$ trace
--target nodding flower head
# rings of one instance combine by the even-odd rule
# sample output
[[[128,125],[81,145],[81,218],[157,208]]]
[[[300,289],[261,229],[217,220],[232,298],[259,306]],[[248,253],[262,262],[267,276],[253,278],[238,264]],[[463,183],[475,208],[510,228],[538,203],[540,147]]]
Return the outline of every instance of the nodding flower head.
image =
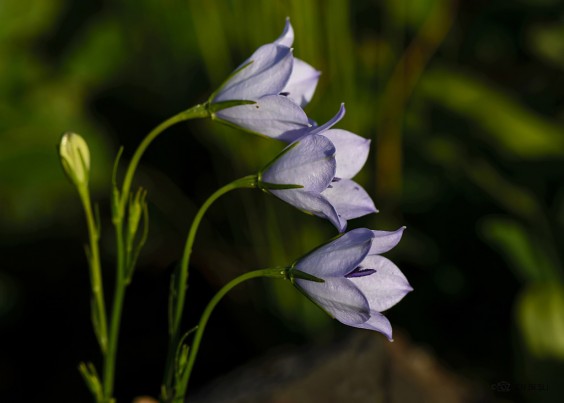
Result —
[[[367,159],[370,141],[345,130],[328,129],[340,119],[344,113],[343,105],[335,118],[317,130],[303,136],[291,144],[260,172],[259,179],[259,187],[303,211],[329,220],[341,232],[346,230],[347,220],[357,218],[377,211],[371,198],[363,188],[351,179],[362,167]],[[299,185],[302,187],[282,188],[282,185]]]
[[[311,127],[308,118],[302,108],[311,100],[319,78],[319,72],[306,63],[293,57],[291,46],[294,38],[294,32],[288,18],[285,27],[280,37],[273,42],[259,47],[246,61],[242,63],[210,98],[209,103],[213,119],[261,135],[282,140],[294,133]]]
[[[413,290],[406,278],[395,264],[380,255],[396,246],[401,238],[404,227],[393,232],[377,231],[361,228],[353,230],[318,248],[296,261],[289,270],[289,277],[297,288],[330,315],[344,324],[359,328],[374,330],[384,334],[388,339],[392,341],[392,328],[390,323],[381,312],[390,308],[400,301],[407,293]]]

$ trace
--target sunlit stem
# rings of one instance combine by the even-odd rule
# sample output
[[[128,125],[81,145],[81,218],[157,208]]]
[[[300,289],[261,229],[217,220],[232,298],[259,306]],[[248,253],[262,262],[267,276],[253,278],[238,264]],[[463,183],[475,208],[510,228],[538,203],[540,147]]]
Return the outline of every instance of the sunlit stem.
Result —
[[[218,198],[232,190],[240,188],[253,188],[257,186],[257,176],[251,175],[236,180],[224,186],[211,195],[200,208],[193,221],[188,234],[183,253],[178,274],[176,296],[174,301],[170,343],[166,364],[164,384],[168,386],[167,390],[170,390],[174,370],[173,359],[177,350],[177,344],[180,339],[180,330],[184,307],[188,278],[189,263],[196,234],[202,219],[208,209]]]
[[[119,209],[119,214],[123,217],[131,186],[134,174],[141,158],[148,147],[156,137],[168,128],[179,122],[193,119],[209,117],[210,114],[207,108],[206,104],[199,104],[170,118],[163,122],[152,130],[143,140],[135,152],[130,162],[124,178],[121,195]]]
[[[95,310],[97,317],[94,325],[101,351],[105,354],[107,347],[107,323],[101,269],[100,255],[98,243],[99,241],[99,232],[93,212],[90,197],[89,191],[87,186],[79,186],[78,189],[80,197],[85,213],[89,236],[89,262],[91,283],[93,298],[93,302],[96,306]]]
[[[166,120],[151,131],[143,140],[136,150],[130,162],[126,172],[113,219],[116,231],[117,256],[115,290],[109,331],[107,352],[104,357],[103,387],[104,397],[108,402],[112,401],[115,373],[115,366],[120,325],[125,292],[128,283],[126,277],[126,262],[128,258],[126,254],[125,241],[123,231],[125,212],[133,178],[137,167],[145,151],[155,138],[168,128],[180,122],[192,119],[208,117],[209,113],[205,104],[201,104],[182,112]]]
[[[202,315],[197,328],[190,351],[186,367],[182,375],[180,383],[177,386],[174,402],[183,402],[187,391],[187,387],[198,352],[204,331],[212,312],[220,301],[232,288],[241,283],[250,279],[261,277],[279,278],[284,279],[287,277],[285,268],[267,268],[246,273],[232,280],[227,284],[221,288],[208,304]]]

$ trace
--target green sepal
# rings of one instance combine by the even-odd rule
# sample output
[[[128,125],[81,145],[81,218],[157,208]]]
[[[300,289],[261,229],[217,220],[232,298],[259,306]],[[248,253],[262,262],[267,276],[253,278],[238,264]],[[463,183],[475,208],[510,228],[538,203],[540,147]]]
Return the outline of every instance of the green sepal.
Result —
[[[96,402],[100,402],[104,401],[102,385],[95,367],[92,363],[88,363],[80,362],[78,369],[84,380],[88,388],[95,397]]]
[[[119,189],[117,185],[117,173],[120,159],[123,153],[124,147],[122,146],[118,151],[114,163],[112,173],[112,205],[111,203],[112,211],[112,220],[114,225],[118,225],[121,220],[119,209],[120,199],[120,193]]]
[[[322,279],[297,269],[293,268],[292,267],[289,271],[289,277],[293,284],[295,278],[311,281],[319,283],[323,283],[326,281]]]
[[[105,354],[107,350],[107,340],[105,335],[101,331],[101,321],[99,309],[98,305],[95,300],[94,295],[91,300],[91,319],[93,326],[96,338],[100,346],[102,353]]]
[[[216,112],[229,108],[237,106],[244,105],[256,104],[256,101],[248,100],[229,100],[227,101],[223,101],[211,103],[207,105],[208,110],[213,117]]]
[[[184,371],[185,371],[188,360],[190,350],[190,346],[185,344],[185,340],[193,333],[199,328],[196,326],[184,333],[178,344],[175,356],[175,376],[177,379],[176,385],[181,378]]]
[[[296,189],[305,187],[303,185],[293,184],[277,184],[266,182],[260,182],[259,187],[260,189],[265,191],[272,190],[273,190]]]
[[[128,212],[128,217],[126,237],[126,264],[125,277],[126,285],[130,283],[139,254],[148,237],[149,225],[148,208],[146,200],[147,191],[141,188],[139,188],[134,197],[130,197]],[[135,243],[138,227],[142,216],[143,218],[143,231],[137,243]]]
[[[257,177],[257,187],[262,190],[268,192],[268,190],[277,190],[290,189],[303,188],[303,185],[293,184],[275,184],[267,182],[262,181],[262,176],[264,172],[268,169],[280,158],[288,152],[299,144],[299,140],[294,142],[280,152],[278,155],[262,168],[259,170]]]

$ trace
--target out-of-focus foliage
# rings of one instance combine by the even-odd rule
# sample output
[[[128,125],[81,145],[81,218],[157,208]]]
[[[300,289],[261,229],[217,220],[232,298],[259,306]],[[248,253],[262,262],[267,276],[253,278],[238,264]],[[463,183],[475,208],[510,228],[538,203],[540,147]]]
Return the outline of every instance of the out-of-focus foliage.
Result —
[[[64,214],[67,207],[60,208],[74,191],[61,176],[62,169],[57,159],[52,159],[62,132],[72,129],[85,133],[95,159],[96,168],[92,183],[97,189],[107,176],[107,142],[95,121],[88,116],[85,97],[90,85],[100,85],[106,77],[115,72],[114,55],[120,53],[108,39],[113,35],[104,27],[97,31],[104,34],[94,39],[90,34],[81,42],[80,49],[73,51],[61,61],[62,66],[47,60],[47,56],[41,53],[38,45],[57,22],[65,5],[62,1],[37,2],[33,1],[5,0],[0,6],[0,119],[0,225],[4,236],[29,236],[36,230],[49,228]],[[69,207],[79,212],[79,206]],[[102,51],[108,58],[100,58]],[[111,63],[98,63],[106,59]],[[66,64],[76,67],[67,69]]]
[[[564,153],[564,128],[560,125],[554,123],[525,108],[498,89],[470,77],[447,68],[437,68],[427,72],[421,82],[419,88],[429,100],[439,103],[469,120],[479,129],[475,135],[482,136],[482,140],[496,148],[502,153],[511,153],[510,157],[523,159],[532,158],[538,159],[543,158],[562,157]]]
[[[564,290],[561,284],[547,283],[542,283],[527,287],[522,294],[516,306],[518,320],[522,331],[528,346],[533,354],[541,358],[553,358],[564,359],[564,318]]]
[[[257,46],[277,38],[288,15],[296,31],[294,54],[323,71],[317,92],[306,112],[320,124],[333,115],[344,101],[348,112],[339,127],[372,139],[373,149],[368,163],[357,179],[373,196],[381,213],[350,222],[351,229],[362,226],[390,230],[407,224],[405,237],[390,257],[404,272],[416,290],[387,314],[397,329],[405,329],[414,340],[430,346],[449,366],[486,385],[506,379],[555,385],[562,360],[564,198],[563,7],[559,0],[478,1],[220,0],[25,1],[1,0],[0,7],[0,248],[8,263],[0,262],[0,330],[12,326],[19,334],[8,334],[9,341],[36,346],[36,328],[59,328],[62,333],[84,328],[77,336],[88,342],[88,293],[72,282],[86,280],[86,262],[79,252],[85,236],[79,201],[60,167],[55,148],[62,133],[72,129],[85,137],[92,152],[92,193],[107,217],[111,162],[121,144],[125,145],[122,167],[143,136],[160,121],[205,99]],[[136,181],[147,189],[152,229],[132,285],[124,334],[132,342],[120,350],[130,365],[121,373],[125,380],[118,396],[132,397],[141,383],[157,387],[166,330],[164,310],[170,268],[177,260],[194,210],[216,188],[238,177],[255,172],[284,146],[206,121],[176,126],[158,139],[143,158]],[[304,215],[261,192],[242,191],[227,195],[210,210],[195,246],[187,321],[193,323],[211,291],[246,269],[287,264],[336,233],[328,222]],[[237,363],[277,343],[327,339],[345,331],[284,282],[266,282],[245,294],[233,294],[245,307],[224,312],[239,349],[225,344],[225,329],[209,328],[207,345],[213,346],[213,357],[201,368],[202,380],[229,369],[227,356]],[[27,363],[46,352],[33,347],[7,350],[0,362],[0,391],[27,384]],[[66,363],[44,379],[46,392],[66,387],[68,374],[76,375],[75,364],[85,358],[81,349],[60,360],[63,343],[56,333],[44,335],[53,353],[43,361]],[[113,258],[111,223],[102,219],[104,262]],[[548,395],[537,394],[529,401],[550,401]],[[108,263],[104,268],[106,282],[113,274]],[[45,300],[59,305],[47,312]]]

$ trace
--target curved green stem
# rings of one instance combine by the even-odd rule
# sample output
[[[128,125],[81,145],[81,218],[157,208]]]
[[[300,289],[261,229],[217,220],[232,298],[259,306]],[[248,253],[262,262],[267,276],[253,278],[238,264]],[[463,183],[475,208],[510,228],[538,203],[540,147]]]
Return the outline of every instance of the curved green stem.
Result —
[[[88,186],[78,188],[80,197],[85,213],[89,236],[89,261],[91,284],[93,296],[93,325],[102,353],[105,354],[108,340],[106,312],[102,279],[99,247],[98,243],[99,239],[99,233],[92,209]]]
[[[182,121],[211,116],[205,104],[199,104],[168,119],[153,129],[143,140],[136,150],[128,166],[124,179],[121,192],[115,205],[113,221],[115,226],[117,250],[116,277],[112,312],[108,337],[108,347],[104,357],[103,388],[105,401],[112,402],[118,341],[123,305],[127,284],[125,264],[127,260],[123,230],[125,213],[134,174],[141,158],[148,147],[157,136],[173,125]]]
[[[176,402],[183,402],[186,394],[188,382],[195,362],[205,328],[212,312],[221,299],[233,288],[237,285],[247,280],[260,277],[282,278],[286,278],[286,268],[267,268],[246,273],[232,280],[227,284],[221,288],[219,292],[214,296],[205,309],[199,322],[190,351],[186,367],[181,376],[181,381],[177,387],[174,400]]]
[[[171,327],[170,343],[166,363],[164,384],[166,385],[167,390],[171,390],[174,367],[174,359],[180,338],[180,329],[185,302],[188,279],[189,262],[197,231],[203,217],[208,209],[218,198],[232,190],[240,188],[253,188],[257,186],[257,178],[254,174],[236,180],[226,185],[219,189],[208,198],[200,208],[195,217],[190,228],[186,241],[180,265],[177,282],[176,296],[172,310],[173,313]]]
[[[116,278],[111,318],[108,340],[108,348],[104,358],[103,387],[104,395],[107,402],[111,402],[115,376],[115,365],[117,354],[117,348],[122,311],[126,288],[124,259],[123,226],[118,224],[116,227],[117,249],[118,247],[117,259],[118,263],[116,273]]]
[[[210,115],[206,104],[199,104],[189,109],[181,112],[163,122],[152,130],[143,140],[135,152],[130,162],[124,178],[121,195],[119,209],[119,214],[123,216],[135,171],[142,156],[148,147],[155,138],[165,130],[170,127],[179,122],[192,119],[209,117]]]
[[[173,325],[173,329],[179,328],[181,322],[188,278],[188,270],[190,258],[197,231],[203,217],[211,205],[221,196],[233,190],[241,188],[252,188],[256,187],[256,176],[251,175],[236,180],[224,186],[211,195],[200,208],[193,221],[186,241],[180,266],[179,284]]]

